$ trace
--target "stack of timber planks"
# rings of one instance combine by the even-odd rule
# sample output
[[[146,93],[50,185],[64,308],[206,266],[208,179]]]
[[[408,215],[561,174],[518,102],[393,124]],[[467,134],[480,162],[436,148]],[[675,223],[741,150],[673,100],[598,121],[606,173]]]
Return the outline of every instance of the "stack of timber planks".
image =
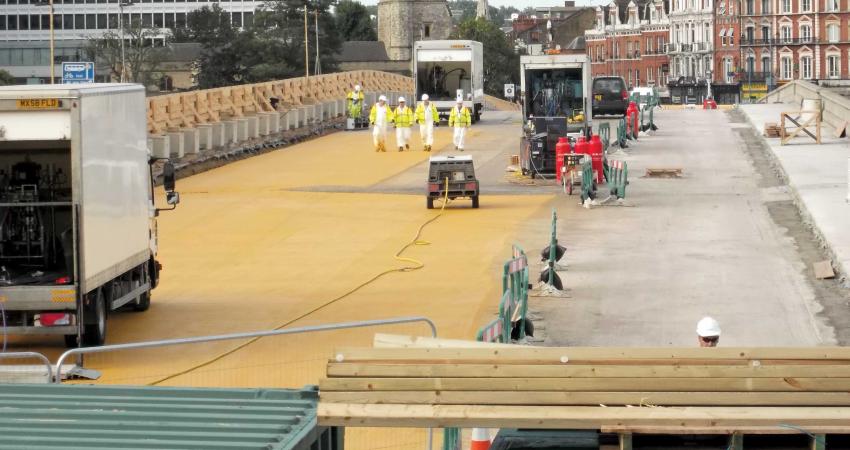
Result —
[[[850,348],[815,347],[809,348],[598,348],[485,347],[479,348],[355,348],[338,350],[328,364],[327,378],[320,381],[319,421],[321,425],[348,426],[548,428],[629,432],[700,433],[799,433],[801,428],[810,433],[850,433]]]

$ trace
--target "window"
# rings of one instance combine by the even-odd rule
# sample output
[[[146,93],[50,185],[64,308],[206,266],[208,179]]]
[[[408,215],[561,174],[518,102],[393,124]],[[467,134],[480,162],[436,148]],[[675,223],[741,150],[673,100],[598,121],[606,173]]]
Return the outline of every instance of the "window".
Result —
[[[766,41],[768,41],[770,38],[770,28],[767,26],[762,26],[762,39]]]
[[[175,27],[175,17],[174,13],[165,13],[164,22],[164,24],[165,28],[169,28],[170,29]]]
[[[754,0],[747,0],[746,5],[746,10],[745,14],[749,14],[750,15],[755,14],[754,7]]]
[[[839,0],[826,0],[825,9],[828,12],[834,12],[839,10]]]
[[[74,17],[74,29],[81,30],[81,29],[85,29],[85,16],[82,14],[75,14]]]
[[[770,6],[770,1],[772,0],[762,0],[761,5],[761,14],[769,14],[771,9]]]
[[[768,72],[772,71],[770,60],[770,56],[762,56],[761,63],[762,71],[764,72]]]
[[[635,85],[639,86],[640,84],[640,72],[637,68],[635,71]]]
[[[812,79],[812,57],[808,56],[801,57],[802,79]]]
[[[748,26],[746,30],[746,38],[749,42],[753,42],[755,38],[754,27],[750,26]]]
[[[26,15],[19,15],[18,17],[18,21],[19,29],[22,30],[28,30],[29,28],[29,23],[28,16]]]
[[[780,58],[781,63],[780,66],[781,70],[780,77],[785,80],[788,80],[792,78],[792,62],[791,57],[785,56]]]
[[[827,74],[828,78],[839,78],[840,72],[839,56],[835,55],[827,55]]]
[[[811,0],[800,0],[800,4],[801,12],[807,12],[811,11]]]
[[[719,34],[721,47],[726,45],[726,29],[724,28],[722,28]]]
[[[87,29],[95,29],[96,27],[96,15],[94,14],[86,14],[85,20],[86,28]]]
[[[791,35],[791,27],[789,26],[782,26],[780,29],[780,37],[783,42],[790,42],[792,38]]]
[[[734,75],[733,71],[732,60],[727,57],[724,61],[724,78],[727,84],[732,83]]]
[[[154,19],[153,26],[155,28],[162,28],[164,23],[163,13],[155,13],[153,19]]]
[[[105,14],[97,14],[97,28],[100,29],[106,29],[108,28],[107,23],[107,15]]]
[[[781,0],[782,8],[782,12],[785,13],[791,13],[791,0]]]
[[[61,30],[63,25],[63,16],[60,14],[54,14],[53,19],[53,25],[55,30]]]
[[[839,24],[832,23],[827,25],[827,38],[829,42],[839,42]]]
[[[242,17],[241,13],[235,12],[237,13],[232,13],[232,23],[234,27],[242,27]]]
[[[62,28],[66,30],[70,30],[74,29],[74,15],[70,14],[66,14],[62,15],[62,21],[63,23]]]
[[[426,38],[430,38],[431,32],[431,25],[429,24],[425,24],[423,27],[423,37]]]
[[[177,13],[176,16],[175,23],[176,27],[180,28],[184,28],[186,25],[186,13]]]
[[[728,31],[727,36],[729,40],[729,45],[732,46],[734,45],[734,29],[732,28],[731,27]]]
[[[812,34],[811,31],[811,26],[809,25],[802,25],[800,29],[800,36],[803,42],[809,42],[811,39]]]
[[[153,21],[153,17],[152,13],[144,13],[143,12],[141,21],[143,29],[144,28],[151,28],[152,26]]]
[[[6,30],[7,28],[7,19],[6,15],[0,15],[0,30]],[[0,61],[0,66],[3,65],[2,61],[1,63]]]

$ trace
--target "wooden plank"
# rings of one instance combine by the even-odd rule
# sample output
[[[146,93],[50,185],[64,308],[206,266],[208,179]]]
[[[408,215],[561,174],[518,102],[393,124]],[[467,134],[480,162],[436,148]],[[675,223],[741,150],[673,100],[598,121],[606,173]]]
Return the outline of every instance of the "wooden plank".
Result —
[[[569,392],[555,391],[499,392],[483,390],[479,391],[424,391],[330,392],[320,391],[321,402],[351,404],[468,405],[504,405],[589,406],[596,405],[619,406],[627,405],[644,406],[839,406],[850,407],[850,393],[846,392]]]
[[[525,428],[548,429],[598,429],[615,425],[634,428],[666,427],[682,429],[734,428],[745,434],[751,426],[760,430],[767,428],[786,429],[777,424],[793,424],[798,427],[815,430],[819,427],[829,427],[839,433],[850,433],[850,407],[838,407],[645,407],[537,406],[425,405],[349,404],[320,402],[318,406],[318,421],[320,426],[344,426],[440,428],[449,427]]]
[[[741,378],[338,378],[322,379],[319,384],[321,392],[342,391],[404,391],[427,390],[457,391],[472,390],[505,391],[680,391],[707,392],[791,392],[804,391],[811,392],[850,391],[850,378],[755,378],[743,377]]]
[[[626,432],[634,434],[662,434],[675,435],[679,434],[696,435],[709,435],[713,434],[724,435],[730,435],[736,433],[744,434],[740,428],[734,426],[724,427],[714,427],[704,428],[694,427],[684,428],[672,426],[663,427],[631,426],[623,426],[613,425],[600,427],[601,433],[622,433]],[[808,428],[804,431],[795,428],[771,426],[767,427],[757,427],[751,426],[746,428],[746,434],[751,435],[778,435],[815,433],[838,434],[847,432],[847,427],[822,427],[820,426]]]
[[[760,366],[756,367],[750,366],[731,367],[727,366],[681,366],[677,365],[655,366],[626,366],[554,365],[501,365],[479,364],[382,364],[336,363],[328,363],[327,376],[332,377],[431,377],[454,378],[515,378],[519,377],[532,378],[626,378],[630,377],[643,378],[681,378],[685,377],[700,378],[714,377],[789,378],[805,377],[814,378],[850,378],[850,365],[814,365]]]
[[[845,120],[845,121],[839,123],[834,132],[834,138],[840,138],[844,137],[848,134],[848,130],[850,130],[850,121]]]
[[[841,359],[850,361],[850,347],[778,347],[744,348],[723,347],[707,348],[692,347],[676,348],[663,348],[571,347],[544,347],[510,346],[506,348],[492,349],[453,349],[449,348],[427,349],[384,349],[362,348],[339,348],[333,355],[343,355],[346,361],[369,360],[423,360],[446,359],[479,360],[514,359],[527,360],[536,359],[560,362],[562,357],[566,357],[570,360],[584,360],[655,359],[659,360],[718,359],[757,360],[768,359],[814,360],[825,359]]]
[[[813,263],[813,268],[816,279],[830,279],[836,277],[831,264],[831,261],[827,260]]]
[[[502,348],[511,347],[511,344],[507,344],[491,343],[467,340],[440,339],[436,338],[386,334],[376,333],[373,340],[373,347],[376,348]]]

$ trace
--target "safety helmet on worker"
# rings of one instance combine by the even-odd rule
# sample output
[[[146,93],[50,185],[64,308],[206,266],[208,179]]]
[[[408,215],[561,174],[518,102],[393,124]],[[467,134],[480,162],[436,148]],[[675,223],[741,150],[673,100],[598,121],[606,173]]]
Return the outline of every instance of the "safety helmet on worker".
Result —
[[[421,99],[423,101],[428,101],[429,99],[429,95],[427,94],[422,94]]]
[[[463,102],[463,98],[462,96],[458,96],[456,100],[456,101],[458,104],[462,104]]]
[[[386,102],[387,101],[387,97],[384,95],[380,95],[378,99],[378,101]]]
[[[358,92],[361,90],[361,86],[359,85],[355,85],[354,89],[357,93]]]
[[[706,316],[698,322],[696,331],[698,336],[706,338],[709,337],[719,337],[721,333],[720,325],[719,325],[718,321],[710,317]]]
[[[401,103],[405,103],[405,98],[400,96],[398,99],[398,102]]]

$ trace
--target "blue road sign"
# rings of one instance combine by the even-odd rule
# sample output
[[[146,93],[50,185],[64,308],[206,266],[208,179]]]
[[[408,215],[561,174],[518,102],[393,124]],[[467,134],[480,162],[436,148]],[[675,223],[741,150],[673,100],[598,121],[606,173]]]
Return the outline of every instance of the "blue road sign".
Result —
[[[95,75],[94,64],[93,62],[62,62],[62,82],[65,84],[88,83],[93,83]]]

